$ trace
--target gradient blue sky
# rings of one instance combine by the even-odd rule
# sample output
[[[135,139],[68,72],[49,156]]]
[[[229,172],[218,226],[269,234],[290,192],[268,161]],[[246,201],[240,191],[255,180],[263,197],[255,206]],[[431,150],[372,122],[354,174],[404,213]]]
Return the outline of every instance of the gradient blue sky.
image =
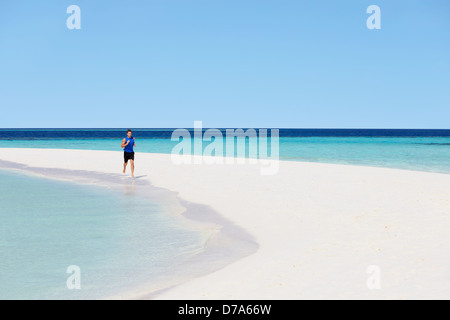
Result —
[[[130,0],[126,1],[58,0],[36,1],[9,0],[0,2],[0,127],[193,127],[193,120],[202,120],[205,127],[392,128],[450,128],[450,0],[370,0],[309,0]],[[366,8],[372,4],[380,5],[382,12],[382,30],[367,30],[366,25]],[[73,3],[81,7],[82,30],[69,31],[66,26],[66,8]]]

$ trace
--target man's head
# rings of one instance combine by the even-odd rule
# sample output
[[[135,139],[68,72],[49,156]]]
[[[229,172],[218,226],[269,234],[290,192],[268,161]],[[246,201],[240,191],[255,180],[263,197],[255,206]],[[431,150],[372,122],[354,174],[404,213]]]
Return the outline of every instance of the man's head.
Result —
[[[127,137],[130,138],[132,137],[132,130],[127,130]]]

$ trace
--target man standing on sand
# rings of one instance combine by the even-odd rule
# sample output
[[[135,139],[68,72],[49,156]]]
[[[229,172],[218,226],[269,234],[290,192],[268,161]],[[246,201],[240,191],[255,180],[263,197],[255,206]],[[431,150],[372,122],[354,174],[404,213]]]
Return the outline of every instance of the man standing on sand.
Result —
[[[131,164],[131,174],[134,179],[134,155],[135,155],[133,147],[135,147],[135,139],[132,135],[132,130],[128,130],[127,133],[127,137],[123,139],[121,146],[123,148],[124,152],[124,165],[123,172],[125,175],[128,162],[129,160]]]

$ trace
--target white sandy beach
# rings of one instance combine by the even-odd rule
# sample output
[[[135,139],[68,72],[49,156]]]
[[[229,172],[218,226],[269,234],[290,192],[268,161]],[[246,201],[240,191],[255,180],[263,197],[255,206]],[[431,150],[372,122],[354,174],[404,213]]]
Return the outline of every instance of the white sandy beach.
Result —
[[[258,165],[174,165],[167,154],[138,154],[136,156],[136,175],[149,180],[153,185],[175,191],[184,200],[207,205],[251,234],[259,245],[259,251],[216,272],[192,280],[162,293],[157,299],[342,299],[450,299],[450,175],[380,168],[281,161],[279,173],[273,176],[261,176]],[[73,150],[29,149],[0,149],[0,159],[36,167],[120,173],[122,165],[122,152]],[[380,266],[381,274],[381,290],[369,290],[366,284],[368,277],[367,268],[372,265]]]

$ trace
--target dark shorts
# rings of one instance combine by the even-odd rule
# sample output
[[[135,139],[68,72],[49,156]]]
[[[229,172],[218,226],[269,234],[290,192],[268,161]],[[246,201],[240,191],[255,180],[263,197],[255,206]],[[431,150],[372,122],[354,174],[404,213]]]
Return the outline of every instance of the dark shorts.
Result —
[[[128,163],[129,160],[133,160],[134,162],[134,157],[135,153],[133,151],[132,153],[124,152],[124,163]]]

